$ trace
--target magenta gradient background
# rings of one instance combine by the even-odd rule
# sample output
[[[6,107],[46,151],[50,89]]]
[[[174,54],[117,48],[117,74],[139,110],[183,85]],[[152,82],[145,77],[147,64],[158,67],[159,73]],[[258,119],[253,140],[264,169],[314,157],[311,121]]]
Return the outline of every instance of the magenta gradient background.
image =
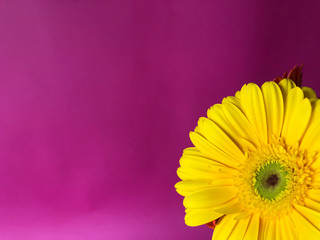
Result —
[[[271,80],[296,64],[304,63],[304,84],[314,87],[320,94],[319,64],[320,60],[320,1],[314,1],[255,1],[181,1],[147,0],[143,1],[43,0],[6,0],[0,2],[0,172],[0,240],[104,240],[133,239],[144,240],[211,239],[212,230],[204,226],[193,228],[185,226],[182,199],[174,190],[174,185],[178,180],[176,171],[183,148],[192,146],[187,134],[196,126],[198,117],[205,115],[208,107],[221,101],[224,96],[232,95],[246,82],[262,83]]]

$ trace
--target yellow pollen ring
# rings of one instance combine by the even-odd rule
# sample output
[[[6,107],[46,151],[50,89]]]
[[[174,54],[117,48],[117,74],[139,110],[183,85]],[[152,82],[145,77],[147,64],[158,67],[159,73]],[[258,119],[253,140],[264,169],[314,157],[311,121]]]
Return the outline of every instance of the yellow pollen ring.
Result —
[[[305,196],[307,191],[310,187],[313,171],[309,166],[313,159],[313,155],[309,155],[305,152],[300,152],[295,148],[288,146],[282,141],[278,139],[270,144],[261,147],[255,151],[248,152],[247,157],[247,161],[239,167],[239,175],[235,177],[235,186],[238,191],[237,197],[244,211],[253,212],[258,212],[262,216],[275,217],[285,215],[291,212],[293,204],[298,204],[303,205]],[[273,173],[274,168],[279,176],[283,182],[281,188],[273,197],[271,197],[257,187],[257,180],[259,174],[263,171],[268,172],[267,168],[271,168],[270,173]],[[262,178],[260,178],[259,183],[260,184]],[[276,167],[270,167],[271,166],[278,166]]]

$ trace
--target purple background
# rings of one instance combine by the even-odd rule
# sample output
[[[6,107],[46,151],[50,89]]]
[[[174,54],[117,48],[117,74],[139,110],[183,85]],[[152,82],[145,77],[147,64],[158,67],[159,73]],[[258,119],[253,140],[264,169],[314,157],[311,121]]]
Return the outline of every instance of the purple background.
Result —
[[[147,0],[143,1],[43,0],[7,0],[0,2],[0,214],[0,239],[43,240],[157,239],[162,240],[191,239],[211,239],[212,230],[204,226],[193,228],[184,225],[184,210],[181,197],[174,191],[174,185],[178,180],[176,171],[183,148],[192,145],[187,135],[196,125],[198,117],[205,115],[208,107],[221,101],[224,96],[232,95],[246,82],[262,83],[271,80],[297,64],[304,63],[304,82],[320,93],[319,69],[320,55],[319,1],[264,1],[181,1]]]

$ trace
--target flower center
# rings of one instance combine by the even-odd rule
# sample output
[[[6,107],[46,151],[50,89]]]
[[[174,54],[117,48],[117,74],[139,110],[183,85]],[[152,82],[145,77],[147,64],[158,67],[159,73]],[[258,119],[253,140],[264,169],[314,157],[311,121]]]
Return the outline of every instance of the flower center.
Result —
[[[288,176],[288,171],[285,166],[276,161],[271,163],[268,162],[260,167],[257,171],[255,176],[254,177],[253,182],[254,188],[258,193],[261,197],[266,199],[271,200],[275,199],[281,192],[285,190],[287,186]]]
[[[273,174],[267,178],[266,182],[266,186],[269,187],[275,187],[277,184],[279,180],[279,178],[277,174]]]
[[[243,165],[239,166],[239,175],[235,177],[235,187],[238,192],[237,196],[244,211],[251,212],[259,212],[261,217],[275,217],[281,215],[286,215],[291,212],[294,204],[304,204],[304,200],[306,193],[311,187],[311,180],[313,176],[313,171],[309,166],[314,160],[314,155],[306,152],[301,152],[297,149],[286,145],[281,139],[277,139],[270,144],[262,146],[255,151],[246,153],[247,160]]]

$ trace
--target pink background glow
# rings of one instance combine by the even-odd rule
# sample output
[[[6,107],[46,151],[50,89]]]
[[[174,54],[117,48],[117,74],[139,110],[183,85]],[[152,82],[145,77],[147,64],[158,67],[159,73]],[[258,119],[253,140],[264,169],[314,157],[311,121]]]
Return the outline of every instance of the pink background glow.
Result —
[[[255,82],[259,84],[272,79],[297,64],[304,63],[304,82],[320,93],[319,69],[320,55],[319,1],[262,1],[216,1],[116,0],[112,1],[98,0],[2,0],[0,4],[0,212],[0,240],[108,240],[133,239],[144,240],[211,239],[212,230],[204,226],[191,228],[184,224],[184,210],[181,197],[174,191],[174,185],[178,180],[176,171],[183,148],[191,146],[188,134],[196,125],[198,117],[205,115],[208,107],[221,101],[224,96],[233,95],[244,83]]]

